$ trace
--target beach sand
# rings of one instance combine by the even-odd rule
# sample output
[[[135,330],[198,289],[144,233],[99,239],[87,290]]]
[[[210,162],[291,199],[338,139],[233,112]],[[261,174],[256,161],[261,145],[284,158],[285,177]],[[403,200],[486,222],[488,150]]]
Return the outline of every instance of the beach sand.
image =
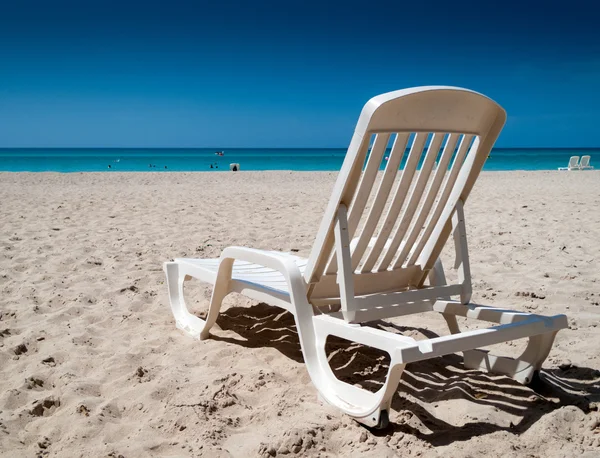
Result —
[[[369,431],[331,407],[320,403],[303,363],[291,314],[235,295],[228,297],[211,338],[200,343],[177,331],[168,303],[161,263],[176,257],[217,257],[229,244],[308,254],[337,173],[264,172],[220,173],[0,173],[0,456],[111,457],[256,456],[260,455],[347,456],[600,456],[600,171],[586,172],[483,172],[465,208],[474,286],[474,302],[551,315],[566,312],[571,326],[559,333],[535,390],[503,377],[464,369],[459,354],[408,365],[393,403],[388,431]],[[371,349],[341,346],[330,361],[340,376],[375,386],[385,373],[384,357]],[[391,325],[416,338],[447,333],[440,316],[394,318]],[[185,285],[190,307],[197,313],[205,312],[211,289],[191,281]],[[501,351],[515,352],[524,345],[521,341],[501,346]],[[452,266],[449,249],[443,255],[446,266]]]

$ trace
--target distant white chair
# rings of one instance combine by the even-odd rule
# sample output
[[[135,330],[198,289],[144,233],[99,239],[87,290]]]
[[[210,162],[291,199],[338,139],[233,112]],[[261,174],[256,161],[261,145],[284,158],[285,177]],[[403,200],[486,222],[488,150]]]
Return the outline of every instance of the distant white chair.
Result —
[[[591,156],[587,155],[585,155],[581,157],[581,161],[579,165],[579,169],[582,170],[590,170],[594,169],[594,167],[590,165],[590,162]]]
[[[558,170],[578,170],[580,169],[579,162],[579,156],[571,156],[567,167],[559,167]],[[587,156],[588,158],[588,162],[589,160],[589,156]]]
[[[465,367],[506,374],[524,383],[530,382],[550,352],[556,333],[567,326],[565,314],[549,317],[470,303],[472,286],[463,206],[506,120],[506,113],[498,104],[483,95],[464,89],[449,87],[420,87],[382,94],[369,100],[363,109],[308,259],[285,253],[238,247],[226,247],[219,259],[178,259],[164,264],[171,307],[178,327],[192,337],[206,339],[218,316],[223,298],[233,292],[285,309],[294,315],[299,341],[309,375],[323,399],[367,426],[386,427],[391,403],[406,364],[463,351]],[[391,356],[386,380],[378,391],[374,393],[338,379],[330,366],[324,345],[330,335],[385,351]],[[376,320],[413,314],[437,311],[446,321],[452,334],[422,340],[366,325]],[[215,285],[205,321],[189,312],[183,298],[183,283],[193,277]],[[530,341],[523,353],[515,359],[496,355],[477,348],[528,337]],[[448,285],[439,256],[452,233],[456,255],[457,283]],[[457,316],[494,323],[491,327],[460,332]],[[380,180],[378,173],[389,142],[393,145]],[[405,168],[399,168],[408,146]],[[375,139],[369,152],[371,137]],[[434,169],[437,156],[440,164]]]

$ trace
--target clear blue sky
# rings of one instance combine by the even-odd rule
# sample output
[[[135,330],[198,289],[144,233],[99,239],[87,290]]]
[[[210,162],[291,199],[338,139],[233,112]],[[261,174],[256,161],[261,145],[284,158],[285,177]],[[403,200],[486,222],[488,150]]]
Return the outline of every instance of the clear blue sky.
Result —
[[[129,147],[346,147],[363,104],[375,94],[412,86],[438,84],[462,86],[482,92],[504,105],[510,116],[497,146],[600,146],[600,8],[591,1],[421,1],[274,1],[216,0],[210,1],[17,0],[0,4],[0,147]]]

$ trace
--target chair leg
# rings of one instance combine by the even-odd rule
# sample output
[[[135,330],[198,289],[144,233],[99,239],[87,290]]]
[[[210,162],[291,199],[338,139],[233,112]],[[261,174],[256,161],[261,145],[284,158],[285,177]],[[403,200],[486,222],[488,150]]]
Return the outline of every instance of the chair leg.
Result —
[[[231,275],[233,260],[225,260],[221,261],[218,272],[216,281],[214,285],[208,312],[203,330],[201,331],[200,340],[208,339],[210,330],[217,320],[223,300],[230,292],[229,283],[231,279]]]
[[[443,265],[440,258],[438,258],[429,274],[429,281],[431,286],[443,286],[447,285]],[[448,326],[451,333],[454,334],[460,333],[460,331],[457,320],[455,315],[450,314],[446,313],[441,313],[446,322]],[[450,300],[450,297],[442,299]]]
[[[553,344],[556,332],[543,334],[530,337],[527,347],[519,357],[515,358],[496,356],[487,351],[481,350],[470,350],[464,352],[464,366],[470,369],[476,369],[509,376],[523,384],[528,384],[532,382],[535,376],[536,372],[540,370],[542,365],[549,353]]]
[[[179,264],[175,262],[168,262],[164,264],[164,269],[166,276],[171,309],[176,321],[176,326],[190,336],[199,340],[201,332],[205,325],[204,321],[189,312],[184,300],[183,285],[186,276],[180,270]]]
[[[230,283],[233,260],[225,259],[220,264],[219,269],[213,291],[206,320],[201,319],[189,312],[185,303],[183,289],[183,284],[187,276],[182,270],[180,265],[176,262],[168,262],[164,264],[164,268],[167,279],[167,283],[171,308],[176,321],[176,326],[190,336],[197,339],[203,340],[209,337],[209,331],[216,321],[224,298],[230,293],[229,284]]]
[[[338,379],[329,366],[325,349],[325,342],[327,335],[318,331],[318,336],[316,344],[319,357],[317,365],[307,360],[307,365],[312,365],[311,378],[319,393],[319,398],[323,401],[338,408],[358,422],[372,428],[383,429],[389,425],[389,413],[391,409],[391,404],[406,365],[398,363],[392,360],[384,384],[377,392],[373,393],[353,385],[348,384]],[[318,376],[312,376],[318,372]]]
[[[497,356],[485,350],[476,349],[463,352],[464,366],[469,369],[475,369],[508,376],[524,384],[529,384],[534,378],[536,372],[540,370],[543,363],[549,354],[557,332],[543,334],[529,337],[529,342],[524,352],[516,358]],[[432,286],[441,286],[446,285],[446,281],[442,263],[439,258],[430,272],[429,281]],[[455,314],[442,313],[452,335],[461,333]]]
[[[306,366],[312,381],[319,393],[320,399],[336,407],[360,423],[373,428],[384,428],[388,426],[391,403],[404,369],[406,365],[396,361],[392,358],[385,383],[378,391],[374,393],[346,383],[337,378],[330,367],[325,348],[327,336],[340,334],[326,322],[320,321],[314,315],[313,310],[304,297],[292,296],[295,312],[295,319],[302,351]],[[392,348],[382,348],[380,340],[370,338],[368,333],[360,332],[360,325],[349,325],[344,322],[342,327],[355,326],[357,331],[351,331],[349,335],[338,335],[352,341],[381,349],[389,353]]]

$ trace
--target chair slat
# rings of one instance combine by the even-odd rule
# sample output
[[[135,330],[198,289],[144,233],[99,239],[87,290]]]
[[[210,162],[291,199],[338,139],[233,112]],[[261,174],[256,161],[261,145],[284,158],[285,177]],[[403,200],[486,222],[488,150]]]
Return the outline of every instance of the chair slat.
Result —
[[[348,214],[348,234],[350,239],[352,239],[356,230],[361,217],[365,209],[366,204],[370,194],[385,151],[391,134],[386,133],[376,135],[370,154],[367,160],[367,164],[358,185],[354,200]],[[331,260],[327,269],[326,273],[336,272],[338,264],[336,255]]]
[[[348,217],[349,237],[353,237],[359,222],[364,211],[375,180],[381,164],[382,158],[390,139],[390,133],[378,134],[375,139],[365,170],[361,178],[355,200],[350,208]]]
[[[336,279],[339,270],[338,259],[334,252],[334,231],[337,212],[341,204],[348,206],[349,236],[355,236],[347,249],[344,244],[345,257],[350,259],[350,267],[357,276],[406,270],[392,267],[398,262],[417,261],[409,267],[422,267],[422,275],[415,275],[398,287],[420,286],[449,236],[449,222],[458,200],[465,202],[506,118],[504,111],[495,103],[477,93],[451,87],[427,87],[384,94],[371,99],[363,108],[323,218],[304,272],[309,297],[319,291],[323,276]],[[436,146],[424,148],[432,140],[445,144],[444,137],[450,139],[451,135],[475,137],[475,147],[467,147],[463,159],[457,161],[457,173],[440,163],[440,170],[432,170],[434,161],[444,156]],[[401,172],[396,172],[393,181],[391,168],[378,176],[382,156],[387,145],[384,136],[393,136],[406,132],[413,140],[408,157],[400,157],[400,163],[407,161]],[[451,175],[454,184],[448,195],[445,184]],[[414,240],[413,249],[402,244],[409,237]],[[446,201],[440,213],[438,202],[442,197]],[[372,143],[375,133],[379,138]],[[334,290],[340,291],[336,282]],[[422,167],[421,174],[415,171]]]
[[[364,226],[352,254],[352,264],[353,270],[357,268],[381,217],[384,208],[387,201],[394,182],[409,139],[409,133],[399,133],[395,139],[385,171],[382,179],[377,190],[373,205],[369,212]]]
[[[436,205],[426,226],[411,255],[408,261],[409,265],[414,264],[421,252],[439,219],[442,212],[448,200],[450,193],[453,188],[460,169],[469,146],[472,142],[473,136],[469,135],[465,135],[461,140],[458,150],[445,183],[439,200]]]
[[[458,150],[446,182],[444,184],[442,192],[438,201],[434,209],[430,214],[430,218],[427,222],[424,230],[416,243],[408,261],[408,265],[415,263],[439,219],[442,212],[448,200],[450,193],[454,186],[458,175],[463,163],[464,158],[466,155],[473,139],[473,135],[465,135],[460,142]]]
[[[382,226],[375,242],[364,264],[361,269],[361,272],[368,272],[372,270],[384,247],[396,221],[406,197],[406,196],[414,175],[426,141],[429,133],[417,133],[414,138],[407,161],[401,175],[400,181],[396,189],[393,200],[389,208]]]
[[[477,154],[481,146],[480,137],[476,136],[466,155],[458,173],[455,183],[451,190],[446,204],[443,209],[437,224],[436,224],[417,261],[426,270],[430,269],[439,255],[450,232],[452,225],[450,220],[460,199],[464,203],[488,155]],[[488,145],[484,145],[487,151],[491,149]]]
[[[438,154],[442,142],[445,134],[435,133],[428,148],[415,185],[412,190],[399,224],[392,238],[390,245],[381,261],[377,267],[376,271],[386,270],[390,265],[402,241],[419,203],[426,185],[429,180],[430,174]]]
[[[414,219],[414,222],[408,236],[406,237],[404,246],[402,247],[399,255],[393,265],[393,268],[400,267],[408,255],[414,243],[421,231],[433,205],[440,189],[443,179],[447,172],[448,165],[454,153],[459,135],[454,134],[450,135],[444,148],[432,181],[422,205]]]
[[[306,267],[305,276],[307,283],[314,283],[322,276],[334,249],[334,236],[333,231],[337,213],[340,203],[351,201],[355,193],[369,145],[369,137],[356,132],[352,138],[348,151],[341,168],[323,219]]]

